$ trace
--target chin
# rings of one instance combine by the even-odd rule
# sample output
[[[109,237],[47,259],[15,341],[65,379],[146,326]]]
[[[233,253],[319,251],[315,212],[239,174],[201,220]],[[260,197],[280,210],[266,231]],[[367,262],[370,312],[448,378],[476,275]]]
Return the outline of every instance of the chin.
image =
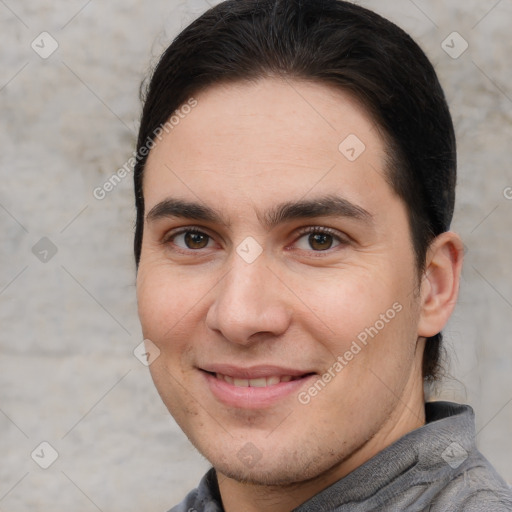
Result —
[[[234,463],[231,465],[226,463],[217,465],[212,464],[218,473],[220,473],[224,476],[241,483],[259,486],[274,487],[291,486],[317,476],[316,472],[309,476],[296,468],[292,469],[288,463],[284,467],[280,466],[269,468],[271,467],[254,468],[250,469],[239,463]]]
[[[321,447],[310,446],[308,451],[302,442],[294,446],[299,446],[298,450],[288,449],[282,442],[278,447],[267,444],[261,453],[250,441],[241,444],[241,448],[238,448],[239,442],[232,442],[225,446],[223,450],[219,450],[217,446],[210,445],[206,447],[195,445],[196,449],[210,462],[217,472],[238,482],[264,486],[292,486],[314,479],[331,470],[345,459],[343,454],[335,454],[330,450],[322,451]]]

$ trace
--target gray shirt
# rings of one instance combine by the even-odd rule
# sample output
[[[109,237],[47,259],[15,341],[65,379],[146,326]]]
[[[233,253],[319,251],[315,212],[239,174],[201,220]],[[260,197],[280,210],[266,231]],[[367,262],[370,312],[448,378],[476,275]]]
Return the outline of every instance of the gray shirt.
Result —
[[[292,512],[394,512],[399,511],[422,512],[499,512],[512,511],[512,491],[476,447],[474,413],[471,407],[447,402],[432,402],[425,405],[426,424],[404,436],[346,476],[325,489],[298,507]],[[213,467],[202,479],[198,488],[189,493],[182,503],[173,508],[168,512],[224,512]]]

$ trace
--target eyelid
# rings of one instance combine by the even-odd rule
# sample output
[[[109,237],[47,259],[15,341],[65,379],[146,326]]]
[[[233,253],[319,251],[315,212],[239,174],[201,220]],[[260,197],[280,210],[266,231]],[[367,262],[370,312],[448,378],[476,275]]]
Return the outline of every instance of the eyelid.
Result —
[[[162,245],[166,245],[170,243],[173,238],[184,233],[190,233],[203,234],[207,236],[212,240],[215,240],[215,237],[211,234],[210,234],[208,229],[201,227],[191,225],[193,226],[183,226],[169,231],[164,234],[160,242]],[[190,249],[187,251],[193,251],[198,252],[199,250]],[[180,250],[184,251],[185,250],[177,246]]]
[[[171,229],[164,234],[162,238],[164,240],[185,232],[191,231],[194,232],[200,232],[206,234],[208,234],[206,229],[202,227],[191,225],[186,225],[188,226],[183,226]]]
[[[350,237],[347,235],[332,228],[320,226],[321,225],[315,225],[302,228],[298,231],[298,236],[295,238],[294,243],[300,238],[305,235],[308,234],[318,233],[327,234],[337,239],[340,243],[344,244],[348,244],[350,241]],[[326,251],[315,251],[318,252],[328,252]]]

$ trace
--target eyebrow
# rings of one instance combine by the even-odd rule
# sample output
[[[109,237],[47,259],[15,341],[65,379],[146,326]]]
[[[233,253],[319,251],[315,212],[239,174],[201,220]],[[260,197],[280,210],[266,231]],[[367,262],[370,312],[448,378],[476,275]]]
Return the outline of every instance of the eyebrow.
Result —
[[[280,224],[294,220],[312,218],[325,216],[330,217],[342,217],[357,220],[369,224],[373,222],[373,215],[362,207],[353,203],[346,199],[335,195],[327,195],[315,199],[284,202],[273,207],[265,212],[257,212],[257,217],[262,225],[270,229]],[[174,198],[167,198],[156,205],[147,213],[146,220],[150,222],[169,217],[182,218],[218,224],[229,227],[230,223],[218,210],[200,203]]]

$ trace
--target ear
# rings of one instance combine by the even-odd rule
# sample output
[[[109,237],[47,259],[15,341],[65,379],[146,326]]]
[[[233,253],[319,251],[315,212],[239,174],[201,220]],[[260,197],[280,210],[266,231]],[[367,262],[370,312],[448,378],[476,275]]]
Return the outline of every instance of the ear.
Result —
[[[456,233],[449,231],[441,234],[433,240],[427,252],[425,270],[422,280],[420,292],[421,300],[421,308],[418,326],[418,336],[429,337],[436,335],[444,328],[455,307],[458,296],[464,249],[462,241]]]

